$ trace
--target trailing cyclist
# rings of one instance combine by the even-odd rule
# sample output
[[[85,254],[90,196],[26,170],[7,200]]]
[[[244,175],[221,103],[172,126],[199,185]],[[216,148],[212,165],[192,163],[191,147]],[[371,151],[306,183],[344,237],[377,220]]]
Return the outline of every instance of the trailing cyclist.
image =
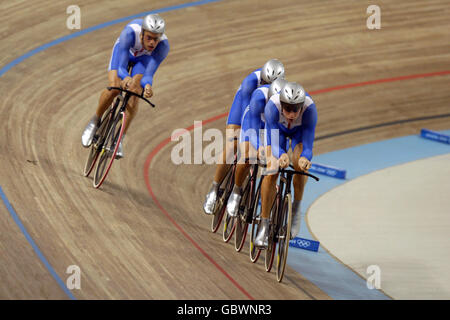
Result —
[[[152,86],[153,82],[153,77],[161,62],[167,57],[170,48],[167,36],[165,34],[165,22],[163,18],[157,14],[151,14],[142,19],[136,19],[128,23],[117,40],[113,48],[108,70],[109,87],[121,87],[141,95],[142,91],[145,98],[150,98],[153,94]],[[87,148],[92,144],[93,138],[103,114],[113,101],[115,97],[119,94],[119,90],[110,90],[104,89],[100,97],[98,106],[95,115],[91,118],[82,135],[82,145]],[[127,121],[125,125],[124,132],[126,133],[132,120],[138,111],[138,97],[131,97],[127,106]],[[119,159],[123,157],[123,149],[122,142],[125,135],[121,139],[115,159]],[[134,65],[130,74],[128,71],[129,62]]]

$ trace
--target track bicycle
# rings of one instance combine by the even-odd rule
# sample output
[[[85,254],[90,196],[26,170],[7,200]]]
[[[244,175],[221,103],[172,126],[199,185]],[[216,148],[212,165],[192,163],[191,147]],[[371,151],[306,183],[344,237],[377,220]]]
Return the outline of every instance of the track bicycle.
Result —
[[[118,87],[107,87],[108,90],[119,90],[120,92],[111,105],[103,115],[95,134],[93,140],[85,165],[83,174],[87,178],[95,167],[93,185],[95,188],[99,188],[105,180],[110,170],[118,149],[121,140],[123,136],[126,123],[126,107],[129,100],[133,95],[145,101],[153,107],[156,106],[144,97],[142,92],[140,95],[128,90]]]
[[[233,164],[230,165],[224,177],[218,185],[218,188],[216,202],[214,206],[212,219],[211,224],[211,230],[214,234],[218,230],[223,218],[226,209],[226,205],[231,194],[233,189],[234,184],[236,167],[238,156],[237,152],[234,156]],[[223,237],[224,241],[228,242],[231,237],[234,230],[234,224],[232,220],[227,217],[224,224]],[[234,137],[234,140],[237,140],[237,137]]]
[[[319,178],[307,172],[296,171],[292,165],[285,169],[278,168],[278,173],[280,173],[279,181],[276,187],[276,195],[271,208],[270,216],[268,240],[268,246],[265,250],[265,271],[270,272],[273,265],[275,251],[277,251],[276,273],[278,282],[281,282],[284,274],[289,245],[292,221],[292,180],[294,175],[298,174],[308,176],[319,182]],[[260,217],[255,218],[255,235],[258,233],[260,224],[259,225]],[[259,188],[257,198],[261,197],[260,196],[261,189]],[[252,237],[253,239],[253,230]]]
[[[256,163],[251,164],[248,175],[243,185],[241,199],[238,208],[235,225],[235,251],[240,252],[245,242],[248,230],[248,226],[252,223],[254,216],[255,209],[259,203],[259,199],[257,196],[261,187],[262,180],[262,176],[259,172],[261,165],[264,166],[264,163],[256,159],[246,159],[246,163],[249,160],[257,160]],[[253,255],[257,252],[251,248],[250,251],[252,261],[256,262],[257,258]],[[258,183],[258,175],[260,179]],[[253,240],[252,236],[251,240]]]

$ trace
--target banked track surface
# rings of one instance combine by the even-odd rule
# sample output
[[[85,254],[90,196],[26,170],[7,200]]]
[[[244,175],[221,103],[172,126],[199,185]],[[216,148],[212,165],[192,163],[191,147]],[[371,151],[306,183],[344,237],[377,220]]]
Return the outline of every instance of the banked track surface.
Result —
[[[285,62],[288,79],[300,81],[310,91],[346,84],[450,69],[448,54],[444,45],[449,38],[444,1],[412,2],[407,5],[382,4],[384,28],[377,33],[365,30],[364,5],[284,1],[280,4],[255,2],[224,1],[165,13],[172,51],[156,75],[154,100],[158,108],[152,111],[143,104],[125,143],[125,158],[115,163],[109,177],[100,190],[91,188],[92,181],[80,175],[87,152],[80,145],[80,135],[97,102],[100,90],[106,85],[106,68],[112,45],[124,24],[115,25],[54,46],[23,61],[0,78],[2,98],[0,110],[4,124],[1,130],[0,176],[2,188],[28,231],[57,273],[64,281],[67,267],[74,264],[82,269],[82,290],[74,292],[75,298],[216,299],[326,299],[327,295],[289,267],[283,284],[276,283],[274,274],[265,274],[261,260],[256,266],[249,263],[247,246],[240,255],[209,230],[210,218],[202,214],[201,205],[214,171],[214,166],[198,165],[174,166],[170,160],[171,144],[161,149],[153,158],[148,171],[154,196],[173,219],[242,289],[237,286],[207,258],[174,226],[148,193],[143,169],[150,153],[176,129],[192,126],[194,120],[209,119],[227,111],[242,77],[272,56]],[[386,122],[448,113],[448,75],[340,90],[313,96],[319,109],[318,137]],[[34,254],[4,207],[0,207],[2,245],[1,298],[67,298]],[[5,6],[6,18],[1,30],[9,34],[0,45],[5,54],[0,61],[4,65],[24,52],[69,33],[65,26],[65,1],[56,7],[43,0],[37,7],[21,1]],[[418,128],[444,129],[449,127],[448,116],[381,127],[318,140],[315,145],[316,154],[391,137],[417,133]],[[144,11],[143,2],[137,1],[130,7],[111,0],[107,5],[116,8],[101,16],[103,2],[86,2],[83,7],[83,28]],[[269,13],[286,21],[276,25],[271,36],[263,29],[263,19]],[[306,11],[310,14],[302,21],[284,16],[285,9],[297,12]],[[400,18],[406,9],[417,18],[414,24]],[[165,1],[144,9],[149,10],[180,3]],[[308,29],[302,40],[309,45],[303,47],[298,38],[298,29]],[[224,118],[204,125],[223,129]],[[45,12],[49,18],[45,21],[25,18],[38,17]],[[26,21],[22,29],[13,29],[20,19]],[[224,13],[233,14],[233,24]]]

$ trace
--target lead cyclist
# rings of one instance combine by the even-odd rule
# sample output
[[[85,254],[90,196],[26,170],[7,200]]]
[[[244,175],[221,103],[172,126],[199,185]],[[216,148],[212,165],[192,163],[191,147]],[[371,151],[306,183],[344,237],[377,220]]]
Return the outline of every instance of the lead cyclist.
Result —
[[[317,120],[317,108],[311,97],[302,86],[294,82],[288,82],[281,88],[280,93],[273,95],[266,105],[264,110],[266,134],[265,138],[268,167],[272,174],[265,175],[261,186],[261,227],[255,239],[255,247],[267,248],[268,244],[269,222],[271,208],[276,192],[276,184],[278,176],[278,167],[285,168],[289,165],[287,138],[291,139],[291,147],[293,154],[293,165],[296,171],[306,172],[310,169],[313,152],[313,145]],[[300,230],[301,213],[300,206],[308,176],[295,175],[293,179],[294,191],[294,196],[292,210],[292,224],[290,238],[295,238]]]
[[[153,96],[152,84],[154,75],[159,66],[167,56],[170,48],[167,36],[165,34],[165,22],[163,18],[157,14],[149,14],[143,19],[136,19],[128,23],[115,43],[113,48],[108,70],[109,87],[121,87],[139,94],[143,93],[144,97],[148,99]],[[115,97],[119,94],[119,90],[110,90],[104,89],[101,94],[95,115],[91,118],[82,135],[82,145],[87,148],[91,145],[95,133],[99,125],[100,120],[103,114],[113,101]],[[137,114],[139,98],[133,96],[129,100],[126,111],[128,120],[125,125],[124,134],[120,142],[116,157],[117,160],[123,157],[123,149],[122,142],[133,118]],[[130,62],[134,65],[130,74],[127,67]]]

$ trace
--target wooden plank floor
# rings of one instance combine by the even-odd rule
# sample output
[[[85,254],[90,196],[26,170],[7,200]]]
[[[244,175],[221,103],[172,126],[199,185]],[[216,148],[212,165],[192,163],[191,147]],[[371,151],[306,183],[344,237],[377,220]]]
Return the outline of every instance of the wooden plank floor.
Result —
[[[173,219],[211,259],[189,241],[162,211],[149,194],[144,177],[144,167],[149,154],[177,128],[189,127],[197,120],[205,120],[227,112],[236,90],[243,78],[270,58],[276,57],[285,63],[287,80],[300,81],[309,92],[342,85],[380,79],[450,70],[450,35],[448,2],[443,0],[399,2],[378,1],[382,11],[382,30],[366,30],[368,1],[222,1],[163,13],[172,50],[156,74],[154,86],[156,110],[143,104],[125,140],[125,158],[115,163],[107,180],[100,190],[92,189],[92,180],[81,176],[86,154],[80,143],[81,132],[94,111],[101,91],[108,84],[106,71],[112,46],[125,23],[104,28],[53,46],[25,60],[0,77],[0,114],[4,124],[0,130],[0,184],[29,233],[60,277],[65,283],[67,266],[75,264],[82,270],[82,289],[72,292],[79,299],[246,299],[250,296],[256,299],[329,299],[325,293],[288,267],[286,281],[278,285],[273,274],[264,272],[262,263],[252,265],[247,257],[248,249],[238,254],[216,234],[209,232],[210,218],[202,214],[201,205],[214,171],[214,166],[202,165],[175,166],[169,159],[173,144],[166,145],[153,157],[149,170],[150,183],[156,199]],[[450,128],[450,117],[411,121],[367,129],[380,124],[448,114],[450,97],[448,75],[376,84],[314,95],[319,114],[315,154],[403,135],[416,134],[421,127],[439,130]],[[34,48],[74,32],[66,29],[67,9],[71,1],[14,1],[0,3],[1,67]],[[1,261],[0,278],[0,299],[67,298],[30,248],[2,204],[0,208]],[[131,4],[120,1],[87,1],[80,1],[83,29],[144,11],[181,4],[177,1],[135,1]],[[223,129],[226,121],[222,118],[203,127]],[[210,259],[241,286],[236,286]],[[344,133],[355,129],[362,129],[353,133]]]

